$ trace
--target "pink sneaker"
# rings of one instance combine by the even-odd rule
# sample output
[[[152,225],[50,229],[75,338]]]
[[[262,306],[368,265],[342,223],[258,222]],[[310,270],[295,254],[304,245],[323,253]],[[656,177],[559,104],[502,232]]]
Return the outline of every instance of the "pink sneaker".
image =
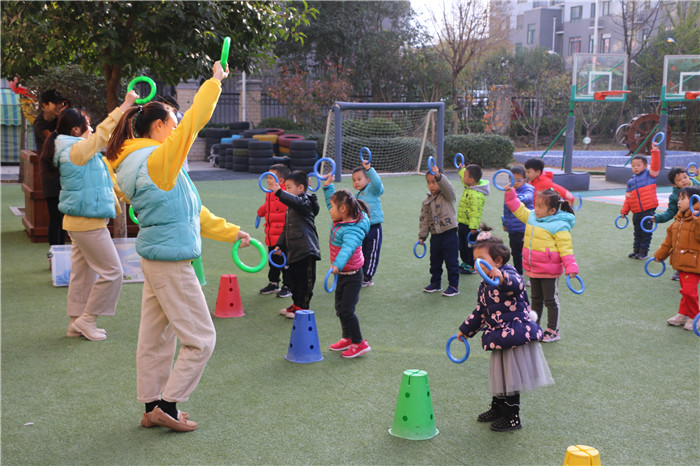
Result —
[[[347,338],[342,338],[337,342],[329,346],[329,349],[333,351],[343,351],[351,347],[352,341],[351,343],[351,339]]]
[[[361,343],[357,344],[351,344],[349,349],[340,354],[345,358],[354,358],[363,354],[368,353],[371,349],[365,339]]]

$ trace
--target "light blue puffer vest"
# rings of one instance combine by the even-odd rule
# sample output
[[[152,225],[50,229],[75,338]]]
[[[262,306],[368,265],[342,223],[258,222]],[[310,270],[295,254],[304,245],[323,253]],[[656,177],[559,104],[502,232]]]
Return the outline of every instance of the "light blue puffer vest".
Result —
[[[81,166],[73,164],[70,160],[70,150],[72,146],[84,138],[63,135],[59,135],[56,139],[56,148],[54,158],[54,163],[60,170],[61,191],[59,195],[59,209],[62,213],[77,217],[100,218],[114,218],[116,214],[115,201],[112,180],[99,152],[94,155],[86,165]]]
[[[137,253],[142,257],[150,260],[171,261],[191,260],[201,256],[200,219],[201,203],[196,188],[185,171],[181,169],[173,189],[166,191],[159,189],[153,182],[148,173],[147,159],[158,146],[152,146],[132,152],[116,169],[120,187],[126,196],[130,199],[139,221],[139,231],[136,242]]]

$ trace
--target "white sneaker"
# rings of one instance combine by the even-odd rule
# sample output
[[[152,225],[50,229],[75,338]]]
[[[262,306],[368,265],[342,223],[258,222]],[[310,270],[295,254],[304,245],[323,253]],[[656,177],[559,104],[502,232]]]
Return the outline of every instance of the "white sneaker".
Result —
[[[685,324],[688,319],[688,317],[682,314],[679,313],[674,316],[670,318],[667,320],[667,324],[674,326],[681,326]],[[690,329],[691,331],[692,329],[692,323]]]
[[[684,325],[684,329],[690,331],[694,331],[693,325],[694,321],[694,319],[687,318],[687,319]]]

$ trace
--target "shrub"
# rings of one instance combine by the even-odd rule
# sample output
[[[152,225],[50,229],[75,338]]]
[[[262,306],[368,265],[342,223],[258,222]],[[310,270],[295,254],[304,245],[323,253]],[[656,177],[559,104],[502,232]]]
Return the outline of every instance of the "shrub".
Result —
[[[262,120],[257,126],[260,128],[278,128],[283,129],[286,131],[293,131],[297,132],[301,130],[302,126],[298,124],[291,119],[283,117],[270,117]]]
[[[496,168],[505,166],[513,161],[513,153],[516,147],[510,138],[504,136],[491,134],[469,134],[467,135],[449,135],[445,136],[444,145],[444,153],[445,160],[451,160],[456,153],[462,153],[465,158],[465,164],[475,163],[484,168]],[[446,162],[445,166],[449,166]]]
[[[343,169],[352,169],[359,165],[359,152],[362,147],[370,148],[372,155],[372,166],[381,171],[401,172],[414,170],[420,154],[422,139],[411,137],[394,137],[390,138],[370,137],[357,137],[345,136],[342,141]],[[427,158],[435,155],[435,148],[427,141],[421,165],[427,167]]]
[[[343,133],[347,135],[367,135],[366,137],[388,138],[399,137],[403,134],[401,127],[396,123],[394,121],[383,118],[372,118],[367,120],[346,120],[342,122],[343,129]]]

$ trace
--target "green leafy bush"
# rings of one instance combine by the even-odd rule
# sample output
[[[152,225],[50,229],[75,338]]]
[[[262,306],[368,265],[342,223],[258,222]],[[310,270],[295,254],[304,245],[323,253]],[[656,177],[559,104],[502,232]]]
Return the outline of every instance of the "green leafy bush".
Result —
[[[294,122],[292,119],[283,117],[270,117],[262,120],[257,126],[260,128],[278,128],[283,129],[286,131],[300,131],[302,128],[302,126]]]
[[[387,138],[398,137],[404,134],[400,125],[393,121],[383,118],[373,118],[366,120],[346,120],[342,122],[343,134],[348,135],[364,135],[379,138]]]
[[[479,165],[483,168],[494,168],[503,167],[509,164],[513,161],[513,153],[516,147],[510,138],[504,136],[491,134],[468,134],[466,135],[449,135],[445,136],[444,145],[444,154],[445,160],[451,160],[456,153],[462,153],[465,158],[465,164],[475,163]],[[446,162],[445,166],[449,166]]]

